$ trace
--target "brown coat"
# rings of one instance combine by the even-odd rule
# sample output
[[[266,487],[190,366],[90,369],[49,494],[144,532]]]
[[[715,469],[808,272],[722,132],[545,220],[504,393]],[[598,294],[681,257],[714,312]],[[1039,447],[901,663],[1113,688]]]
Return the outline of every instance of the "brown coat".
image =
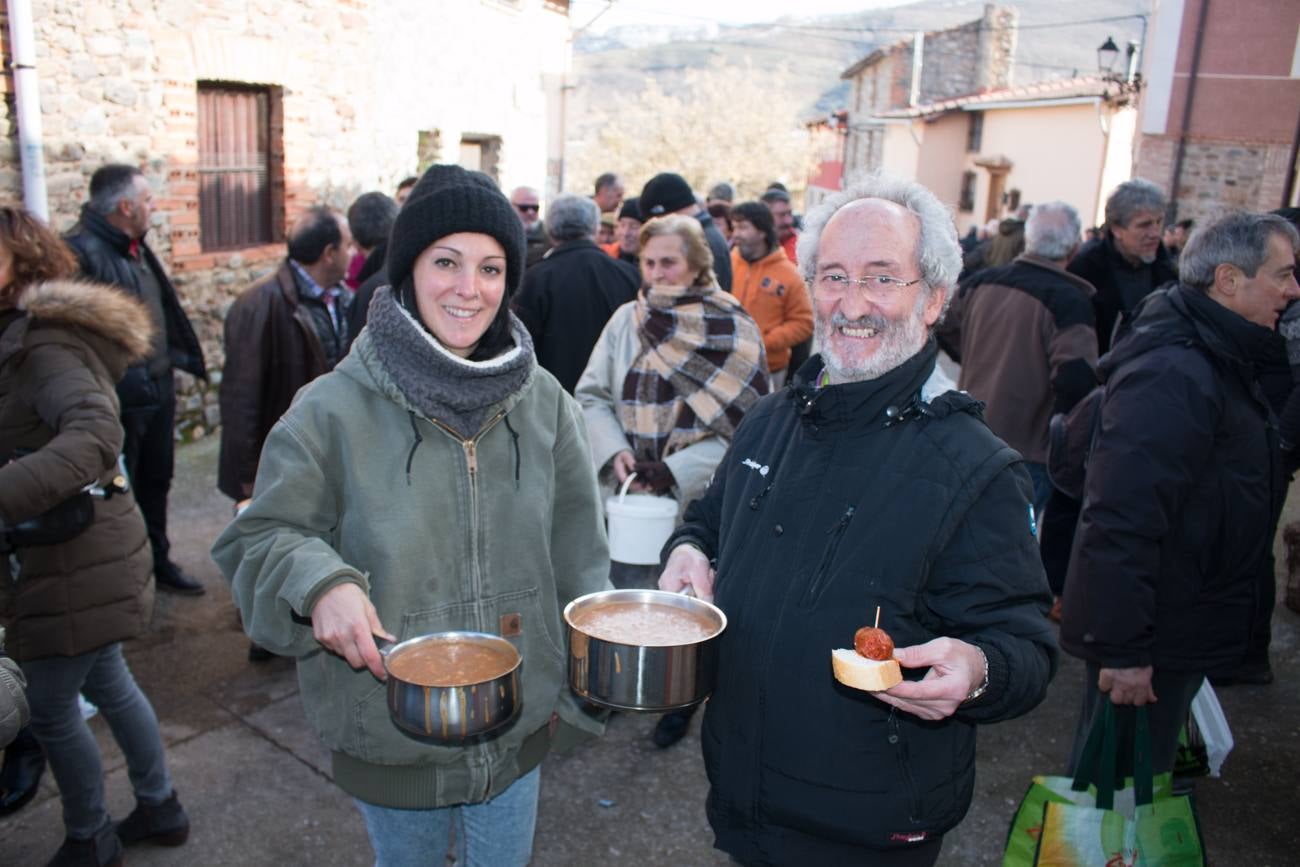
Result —
[[[274,273],[242,293],[229,310],[224,325],[226,356],[220,388],[222,427],[217,488],[237,501],[251,496],[260,453],[268,433],[289,406],[298,390],[330,369],[309,311],[300,304],[297,285],[287,259]]]
[[[88,482],[112,479],[123,439],[114,385],[129,364],[146,356],[152,326],[145,306],[121,292],[95,284],[58,281],[31,286],[19,299],[19,309],[0,312],[0,462],[0,522],[12,524],[38,515],[76,494]],[[152,610],[152,558],[143,520],[131,493],[94,500],[95,520],[86,531],[64,544],[22,549],[0,559],[0,621],[7,627],[7,652],[20,661],[53,656],[73,656],[138,635],[147,626]],[[14,458],[15,452],[26,449],[31,453]]]

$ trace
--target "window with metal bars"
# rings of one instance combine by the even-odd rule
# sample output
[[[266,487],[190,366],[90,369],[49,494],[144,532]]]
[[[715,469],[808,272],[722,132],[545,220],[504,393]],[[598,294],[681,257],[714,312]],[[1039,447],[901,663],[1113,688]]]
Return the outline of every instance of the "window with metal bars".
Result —
[[[237,249],[274,242],[276,233],[272,216],[271,137],[272,90],[268,88],[217,83],[198,83],[200,246],[205,251]]]

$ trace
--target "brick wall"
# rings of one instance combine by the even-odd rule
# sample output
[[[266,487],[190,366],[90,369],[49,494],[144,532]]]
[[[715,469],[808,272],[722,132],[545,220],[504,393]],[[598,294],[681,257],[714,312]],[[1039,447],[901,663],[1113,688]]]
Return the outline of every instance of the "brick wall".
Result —
[[[1289,151],[1289,144],[1189,139],[1186,145],[1181,177],[1173,196],[1177,205],[1177,217],[1201,220],[1224,208],[1267,211],[1282,207]],[[1147,136],[1140,139],[1134,175],[1153,181],[1168,192],[1172,188],[1177,146],[1176,136]]]
[[[344,209],[361,191],[393,189],[397,180],[417,169],[417,132],[437,129],[453,143],[467,130],[500,136],[507,148],[501,165],[503,183],[541,183],[547,174],[547,117],[559,101],[540,83],[564,67],[568,18],[537,0],[523,0],[510,8],[460,0],[234,0],[202,3],[180,0],[32,0],[51,223],[62,232],[75,223],[92,172],[107,161],[139,165],[151,183],[158,207],[148,239],[167,267],[204,346],[210,370],[218,373],[223,360],[221,331],[224,314],[235,294],[272,270],[284,253],[283,243],[215,253],[200,248],[198,194],[197,87],[200,80],[272,87],[272,162],[281,172],[272,178],[273,223],[288,227],[305,208],[320,202]],[[16,202],[22,197],[8,73],[0,81],[7,103],[0,119],[0,196]],[[181,429],[200,436],[216,422],[214,395],[185,375],[178,375],[184,413]],[[483,39],[466,39],[466,33],[491,37],[492,50],[509,62],[482,64]],[[0,30],[0,45],[8,39],[7,26]]]

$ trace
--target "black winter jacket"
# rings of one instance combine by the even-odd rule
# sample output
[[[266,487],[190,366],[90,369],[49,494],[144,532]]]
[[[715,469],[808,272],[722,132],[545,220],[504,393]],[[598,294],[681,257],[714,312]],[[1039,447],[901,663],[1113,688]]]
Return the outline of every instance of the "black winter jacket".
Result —
[[[1103,237],[1086,243],[1069,263],[1066,270],[1088,281],[1096,290],[1093,300],[1095,310],[1099,355],[1109,351],[1116,326],[1123,322],[1147,293],[1177,279],[1176,265],[1163,244],[1158,249],[1156,258],[1150,266],[1135,267],[1117,250],[1112,235],[1107,231]],[[1117,274],[1124,274],[1138,281],[1148,267],[1147,291],[1141,294],[1125,293],[1119,284]]]
[[[943,833],[962,820],[972,797],[976,724],[1022,715],[1040,702],[1056,665],[1056,643],[1046,615],[1050,600],[1031,526],[1031,484],[1017,454],[995,437],[981,420],[979,403],[956,391],[922,403],[919,391],[933,369],[937,351],[932,340],[920,354],[876,381],[815,389],[822,362],[816,355],[796,373],[793,386],[764,398],[747,414],[706,495],[688,506],[684,522],[664,550],[689,540],[716,560],[715,600],[730,619],[720,645],[719,681],[708,705],[701,738],[711,788],[707,808],[719,847],[746,864],[859,864],[872,850],[903,846]],[[987,693],[942,722],[925,722],[833,680],[831,649],[851,646],[856,629],[872,621],[879,605],[881,626],[903,647],[947,635],[977,644],[988,656],[990,685]]]
[[[77,256],[81,273],[89,279],[126,289],[136,300],[142,300],[139,280],[129,261],[130,238],[88,207],[83,207],[79,221],[64,239]],[[141,240],[139,247],[145,262],[157,279],[161,292],[171,366],[206,380],[207,372],[200,343],[188,318],[180,305],[176,291],[161,264],[150,248]],[[137,410],[150,410],[157,407],[160,397],[148,373],[147,362],[130,366],[116,388],[124,414]]]
[[[1153,294],[1137,309],[1133,328],[1101,362],[1099,373],[1107,388],[1101,406],[1102,426],[1088,465],[1084,504],[1065,588],[1062,644],[1070,653],[1108,668],[1145,666],[1210,674],[1237,668],[1246,652],[1262,586],[1273,587],[1272,537],[1285,494],[1276,424],[1256,377],[1255,363],[1272,334],[1195,290],[1176,285]]]
[[[714,258],[713,269],[719,285],[723,290],[730,293],[732,288],[732,274],[730,252],[727,242],[721,231],[717,226],[712,216],[704,209],[695,215],[702,228]]]
[[[547,257],[525,272],[521,288],[513,303],[513,309],[530,332],[539,364],[554,375],[567,392],[572,394],[587,364],[593,348],[613,312],[624,304],[635,299],[640,285],[640,276],[635,268],[610,257],[590,240],[573,240],[555,246]]]

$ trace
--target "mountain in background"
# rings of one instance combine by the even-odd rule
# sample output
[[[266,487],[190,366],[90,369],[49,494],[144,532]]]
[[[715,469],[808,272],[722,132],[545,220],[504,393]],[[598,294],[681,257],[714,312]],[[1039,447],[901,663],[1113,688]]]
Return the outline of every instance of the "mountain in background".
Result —
[[[806,109],[802,122],[848,106],[849,82],[840,80],[841,72],[876,49],[910,38],[914,32],[949,28],[981,17],[986,3],[924,0],[908,5],[829,16],[811,17],[787,16],[770,23],[743,26],[705,25],[614,28],[598,36],[584,35],[575,42],[575,72],[570,139],[582,140],[591,131],[584,119],[609,117],[623,100],[643,89],[650,78],[669,94],[682,87],[686,70],[707,68],[713,64],[743,65],[746,60],[770,74],[755,76],[753,87],[792,93]],[[1016,84],[1097,72],[1096,48],[1110,35],[1122,49],[1129,40],[1140,41],[1145,25],[1133,15],[1150,15],[1152,0],[1095,0],[1087,5],[1048,0],[998,4],[1019,9],[1019,28],[1013,80]],[[725,134],[727,118],[719,118],[718,134]]]

